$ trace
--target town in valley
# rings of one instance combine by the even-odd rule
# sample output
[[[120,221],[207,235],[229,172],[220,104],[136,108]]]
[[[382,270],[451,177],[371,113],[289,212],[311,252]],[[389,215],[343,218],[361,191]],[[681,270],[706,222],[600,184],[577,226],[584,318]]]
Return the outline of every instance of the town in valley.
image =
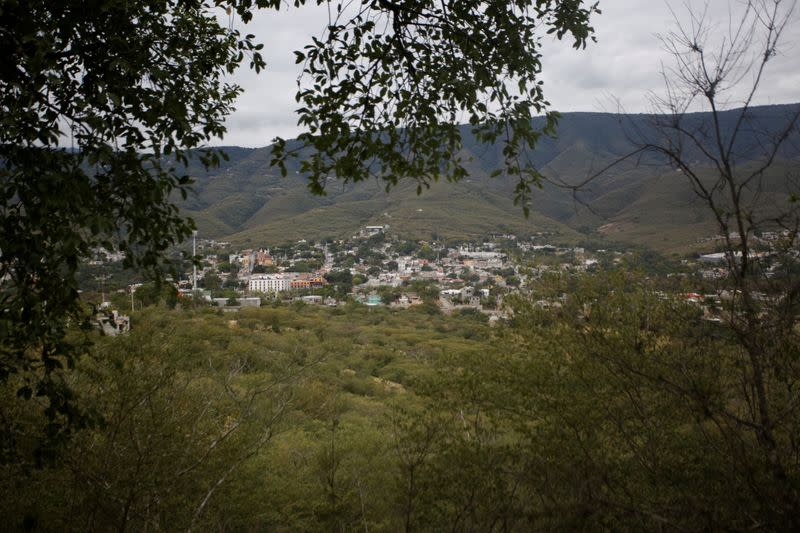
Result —
[[[389,225],[365,226],[348,239],[305,240],[273,246],[238,248],[225,241],[195,237],[192,249],[183,251],[185,268],[176,279],[168,275],[162,283],[173,293],[169,306],[211,306],[230,313],[244,308],[297,303],[335,307],[349,303],[371,307],[380,306],[400,309],[426,304],[446,314],[463,311],[482,313],[491,324],[509,317],[503,300],[516,293],[524,293],[543,309],[560,308],[567,295],[537,297],[535,283],[549,276],[574,276],[605,271],[637,271],[665,280],[665,290],[657,291],[660,298],[675,298],[699,307],[703,320],[721,323],[725,319],[724,302],[735,297],[722,284],[730,271],[726,254],[717,250],[724,237],[713,236],[697,239],[697,245],[712,251],[669,260],[643,248],[632,248],[619,243],[586,241],[578,244],[561,243],[558,235],[546,232],[520,237],[510,234],[495,234],[478,239],[406,240],[393,233]],[[86,267],[94,274],[85,277],[96,296],[100,288],[99,319],[106,334],[129,330],[130,320],[124,313],[158,301],[146,296],[154,282],[118,283],[106,291],[107,270],[120,266],[125,255],[98,250]],[[754,254],[767,278],[781,273],[783,249],[792,237],[788,231],[769,231],[753,238],[759,250]],[[768,303],[771,296],[758,292],[755,296]]]

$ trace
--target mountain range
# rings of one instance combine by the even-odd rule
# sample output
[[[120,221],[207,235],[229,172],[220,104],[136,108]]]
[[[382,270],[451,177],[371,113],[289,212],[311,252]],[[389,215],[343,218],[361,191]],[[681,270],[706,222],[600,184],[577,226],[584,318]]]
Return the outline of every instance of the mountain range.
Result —
[[[467,127],[463,127],[463,159],[468,161],[469,177],[458,183],[436,183],[418,196],[415,182],[402,183],[387,192],[384,184],[376,181],[353,184],[328,183],[326,196],[312,196],[294,164],[286,178],[270,166],[271,147],[255,148],[223,147],[229,159],[210,171],[190,166],[195,189],[185,201],[178,202],[183,213],[195,219],[201,237],[227,239],[238,245],[260,246],[300,239],[347,236],[365,225],[389,225],[393,232],[409,238],[469,238],[495,233],[535,234],[546,233],[563,242],[599,238],[647,246],[663,252],[687,251],[699,238],[717,233],[710,211],[698,200],[685,177],[665,161],[650,156],[614,165],[575,191],[567,185],[577,185],[635,149],[638,144],[658,138],[659,132],[653,126],[654,115],[623,115],[607,113],[563,113],[555,137],[543,137],[529,157],[547,179],[534,191],[529,217],[513,201],[515,177],[489,177],[502,159],[502,145],[477,143]],[[741,128],[735,146],[738,166],[757,165],[763,156],[763,131],[779,131],[787,116],[798,111],[800,104],[752,107],[746,127]],[[795,130],[763,181],[759,201],[768,210],[788,201],[787,180],[800,165],[800,134]],[[702,128],[709,124],[709,114],[695,113],[684,117],[688,128]],[[733,129],[738,113],[734,110],[720,114],[720,127],[725,135]],[[698,150],[686,152],[690,159],[701,159]],[[713,169],[707,169],[708,179],[713,179]]]

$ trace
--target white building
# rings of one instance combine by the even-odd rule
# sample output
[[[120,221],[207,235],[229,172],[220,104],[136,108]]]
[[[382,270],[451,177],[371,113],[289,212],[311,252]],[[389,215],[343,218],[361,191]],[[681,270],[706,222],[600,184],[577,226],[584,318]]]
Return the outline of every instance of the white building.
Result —
[[[114,309],[110,314],[106,313],[98,313],[95,318],[95,323],[104,334],[110,336],[116,336],[122,333],[126,333],[130,331],[130,317],[126,315],[123,315]]]
[[[290,279],[287,278],[281,275],[260,274],[251,276],[248,287],[251,292],[274,293],[290,290]]]
[[[367,226],[361,231],[362,235],[367,236],[371,236],[380,234],[385,232],[388,228],[388,226],[381,225],[379,226]]]
[[[497,261],[501,261],[505,255],[505,254],[499,252],[483,251],[472,251],[464,247],[460,247],[458,250],[458,255],[468,258],[473,259],[488,261],[494,260]]]

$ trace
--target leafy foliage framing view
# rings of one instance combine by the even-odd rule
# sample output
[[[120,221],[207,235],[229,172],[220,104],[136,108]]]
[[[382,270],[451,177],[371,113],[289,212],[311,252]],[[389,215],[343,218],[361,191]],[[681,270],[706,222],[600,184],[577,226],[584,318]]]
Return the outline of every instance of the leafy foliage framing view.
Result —
[[[516,197],[527,214],[531,185],[539,183],[540,174],[527,155],[543,133],[554,134],[558,114],[549,111],[541,80],[541,38],[545,33],[574,39],[574,48],[583,48],[594,37],[589,17],[599,12],[596,3],[585,8],[582,1],[518,1],[490,2],[463,0],[457,2],[376,0],[360,2],[349,8],[339,4],[323,40],[316,39],[302,52],[296,52],[298,64],[303,62],[305,81],[297,95],[299,124],[308,130],[298,137],[299,147],[279,141],[274,150],[276,163],[286,174],[285,157],[306,147],[313,148],[301,162],[301,171],[308,176],[312,193],[324,194],[327,179],[332,176],[344,181],[361,181],[373,177],[386,182],[387,189],[405,178],[418,181],[417,193],[441,177],[455,182],[469,174],[459,153],[463,146],[460,123],[468,122],[479,143],[501,142],[503,158],[495,174],[508,173],[517,177]],[[533,127],[532,117],[544,114],[546,120],[541,130]]]
[[[126,265],[161,275],[165,250],[190,235],[194,223],[179,214],[173,193],[184,197],[191,182],[187,169],[191,152],[225,133],[224,121],[241,89],[225,80],[244,63],[257,72],[266,67],[254,35],[243,35],[233,24],[234,14],[246,25],[256,9],[279,9],[279,0],[99,0],[86,5],[9,1],[0,7],[2,49],[11,51],[0,78],[0,145],[2,210],[0,276],[5,282],[2,297],[0,382],[19,372],[29,376],[19,394],[45,396],[52,404],[53,431],[59,433],[56,417],[80,418],[69,403],[70,392],[52,371],[69,366],[86,347],[66,343],[65,325],[86,320],[77,296],[76,270],[96,246],[126,252]],[[299,121],[310,130],[301,139],[315,149],[303,163],[313,192],[320,193],[329,173],[344,181],[365,179],[374,159],[381,165],[381,178],[391,184],[408,177],[427,183],[441,174],[459,180],[465,172],[454,157],[461,143],[455,122],[462,109],[487,140],[505,133],[508,166],[521,177],[519,193],[524,196],[536,174],[517,160],[521,149],[532,146],[539,134],[531,129],[532,111],[543,112],[547,105],[536,77],[541,70],[534,30],[570,34],[581,47],[593,33],[588,18],[597,9],[573,0],[522,2],[394,2],[362,1],[350,22],[331,22],[325,41],[315,40],[308,50],[307,70],[315,85],[297,96],[306,104]],[[221,151],[196,151],[203,168],[219,164]],[[520,94],[512,97],[506,82],[518,84]],[[485,103],[484,99],[498,102],[500,114]],[[284,165],[286,154],[277,153],[275,164]],[[411,77],[398,83],[397,71],[405,72]],[[347,14],[341,2],[336,13]]]
[[[703,15],[664,40],[678,62],[668,83],[656,139],[640,138],[641,149],[678,168],[718,222],[723,278],[703,286],[720,303],[708,317],[690,277],[642,275],[603,264],[596,273],[521,277],[506,271],[505,284],[515,289],[496,328],[474,309],[440,315],[432,286],[417,307],[402,311],[348,304],[334,309],[293,304],[228,314],[210,307],[180,306],[175,288],[146,284],[134,296],[153,306],[133,313],[133,331],[111,339],[88,329],[76,279],[79,264],[94,247],[122,248],[128,265],[159,271],[166,248],[192,231],[169,197],[190,185],[182,170],[191,149],[218,135],[238,89],[223,78],[248,58],[257,71],[264,66],[253,38],[221,26],[210,8],[226,8],[246,22],[254,7],[279,8],[278,2],[129,2],[102,0],[91,10],[9,3],[0,12],[9,30],[0,34],[15,60],[2,78],[3,276],[0,516],[9,528],[32,530],[182,529],[193,530],[597,530],[797,530],[800,526],[800,449],[797,237],[800,227],[796,193],[764,210],[760,205],[767,170],[788,168],[787,187],[794,194],[796,158],[783,150],[794,141],[800,112],[787,105],[781,130],[768,131],[751,122],[753,97],[795,5],[752,2],[719,49],[713,50]],[[592,32],[587,19],[598,10],[578,2],[432,3],[363,2],[354,16],[344,8],[323,39],[298,55],[313,85],[299,93],[301,122],[310,129],[298,145],[278,142],[275,163],[296,152],[313,192],[322,193],[328,177],[359,182],[374,174],[390,186],[411,177],[422,189],[441,176],[457,181],[467,175],[458,157],[462,113],[479,142],[503,139],[503,169],[520,179],[516,192],[522,201],[539,172],[520,157],[541,135],[531,124],[532,110],[545,112],[545,133],[555,124],[538,82],[537,26],[584,45]],[[725,90],[748,78],[753,81],[730,129],[721,128]],[[710,110],[710,122],[686,120],[696,98]],[[738,167],[742,140],[763,154]],[[497,40],[491,54],[481,54],[473,38]],[[339,291],[366,280],[346,272]],[[73,150],[57,147],[65,130],[74,140]],[[204,152],[202,166],[219,163],[215,152]]]
[[[67,2],[4,2],[0,8],[0,44],[7,53],[0,80],[0,194],[3,200],[0,236],[3,315],[0,319],[0,382],[6,384],[16,373],[26,377],[18,392],[25,397],[44,396],[51,403],[48,413],[55,439],[80,415],[70,402],[71,392],[56,371],[69,366],[87,348],[78,337],[68,342],[64,328],[87,319],[78,295],[77,270],[96,247],[126,252],[126,265],[157,274],[164,268],[164,251],[190,235],[193,224],[179,213],[171,198],[173,193],[185,195],[191,178],[180,168],[187,163],[190,150],[225,132],[223,122],[241,89],[226,82],[224,77],[240,66],[247,51],[256,70],[264,66],[252,37],[221,27],[206,1],[153,2],[102,0],[86,4]],[[197,152],[204,166],[217,164],[220,156],[213,150]],[[14,440],[2,429],[3,441]]]

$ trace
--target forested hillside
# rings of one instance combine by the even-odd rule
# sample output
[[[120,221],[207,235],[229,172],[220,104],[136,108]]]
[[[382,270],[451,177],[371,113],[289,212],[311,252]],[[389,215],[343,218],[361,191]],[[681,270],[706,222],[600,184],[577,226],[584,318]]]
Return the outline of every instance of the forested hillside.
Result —
[[[490,328],[479,312],[443,316],[431,304],[404,311],[350,305],[335,309],[298,305],[223,313],[212,308],[177,311],[154,308],[136,314],[130,336],[99,339],[94,354],[83,358],[69,378],[79,403],[104,421],[80,430],[53,455],[29,454],[40,462],[3,465],[1,514],[7,527],[54,531],[119,530],[414,531],[653,529],[740,529],[752,526],[754,515],[778,531],[794,520],[779,499],[787,487],[763,470],[760,449],[727,410],[748,402],[731,371],[745,355],[723,325],[700,321],[696,307],[674,298],[664,298],[645,280],[622,273],[588,278],[549,278],[533,287],[539,298],[561,300],[563,305],[547,309],[522,298],[512,304],[515,318],[502,327]],[[5,391],[3,415],[14,420],[18,449],[33,451],[48,427],[34,405]],[[783,418],[773,428],[783,455],[796,431],[796,418]],[[776,413],[791,409],[790,400],[778,387],[769,391]]]
[[[604,113],[566,113],[561,117],[556,138],[543,137],[530,157],[548,179],[539,190],[534,190],[531,216],[526,220],[519,206],[513,206],[515,179],[507,177],[488,178],[501,161],[501,145],[479,145],[464,127],[464,155],[471,175],[459,183],[437,184],[417,195],[416,184],[402,184],[387,193],[384,184],[373,182],[343,185],[331,179],[325,197],[310,196],[305,179],[291,165],[286,179],[270,166],[270,147],[255,149],[225,148],[231,159],[208,173],[194,167],[190,172],[196,179],[193,193],[181,206],[186,214],[196,218],[201,234],[210,237],[226,237],[240,244],[266,244],[301,238],[317,238],[346,235],[367,224],[389,224],[399,235],[415,238],[429,238],[432,232],[445,236],[473,237],[495,232],[524,234],[544,231],[560,233],[566,239],[575,238],[577,232],[646,245],[665,251],[684,248],[700,237],[716,232],[710,212],[697,199],[682,174],[651,156],[631,159],[600,174],[605,167],[657,136],[650,115],[619,115]],[[736,140],[737,162],[744,167],[761,153],[756,132],[770,130],[799,105],[756,107]],[[783,205],[788,197],[787,180],[789,167],[800,155],[797,140],[785,143],[761,190],[765,205]],[[708,117],[700,113],[686,115],[687,129],[708,124]],[[723,130],[734,127],[735,111],[721,113]],[[570,188],[599,173],[576,192]]]

